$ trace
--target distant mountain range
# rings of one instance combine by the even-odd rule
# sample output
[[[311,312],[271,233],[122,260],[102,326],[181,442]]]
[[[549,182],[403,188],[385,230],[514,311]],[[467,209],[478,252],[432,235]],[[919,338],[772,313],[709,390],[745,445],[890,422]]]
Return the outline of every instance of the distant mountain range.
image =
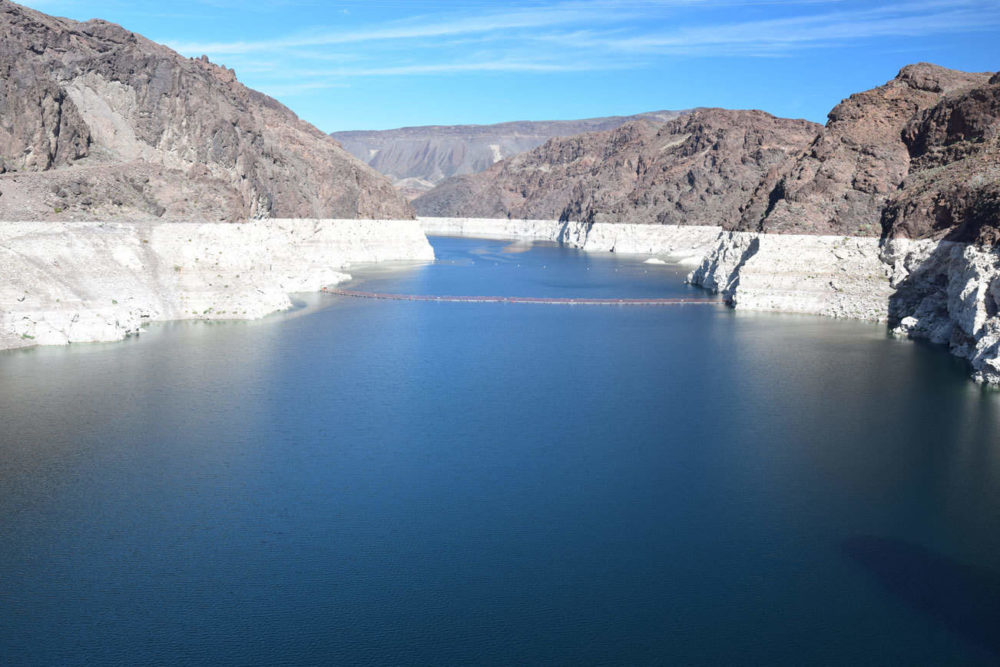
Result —
[[[413,201],[418,214],[432,216],[564,219],[581,221],[722,225],[725,229],[782,233],[935,238],[996,244],[1000,233],[1000,73],[966,73],[921,62],[904,68],[887,84],[850,96],[831,110],[826,126],[774,117],[762,112],[700,109],[664,123],[633,121],[620,128],[557,139],[494,165],[484,172],[451,178]]]
[[[447,178],[484,171],[499,161],[532,149],[555,137],[564,137],[590,132],[615,129],[631,121],[643,119],[655,122],[666,122],[686,112],[663,110],[633,115],[558,121],[519,121],[487,125],[421,126],[379,131],[354,131],[336,132],[331,135],[349,152],[392,179],[398,189],[411,197],[427,191]]]

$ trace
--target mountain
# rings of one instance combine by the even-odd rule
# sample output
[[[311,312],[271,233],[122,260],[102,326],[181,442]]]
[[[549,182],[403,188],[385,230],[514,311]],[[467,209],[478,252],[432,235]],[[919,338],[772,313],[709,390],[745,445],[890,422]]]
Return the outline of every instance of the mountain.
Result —
[[[736,111],[720,109],[700,109],[664,123],[633,121],[617,129],[551,140],[536,149],[504,161],[479,174],[450,179],[413,202],[419,214],[430,216],[506,217],[575,220],[585,222],[621,222],[675,224],[718,224],[718,220],[739,218],[740,209],[769,171],[777,169],[811,142],[821,126],[802,120],[779,119],[760,111]]]
[[[718,224],[733,230],[809,234],[933,238],[994,243],[1000,240],[1000,74],[962,72],[924,63],[906,66],[888,84],[850,96],[831,110],[826,126],[772,117],[762,112],[702,109],[660,125],[633,121],[620,129],[552,140],[529,152],[498,163],[484,173],[449,179],[412,202],[419,214],[428,216],[537,218],[680,224]]]
[[[534,148],[554,137],[572,136],[580,133],[614,129],[630,121],[644,119],[661,122],[676,117],[684,112],[658,111],[630,116],[620,116],[563,121],[519,121],[488,125],[426,126],[380,131],[345,131],[332,134],[347,150],[393,180],[400,191],[413,196],[431,189],[438,183],[453,176],[481,172],[501,160]]]
[[[915,115],[904,127],[902,135],[909,156],[909,170],[899,190],[891,194],[883,211],[883,230],[887,236],[913,238],[945,238],[949,240],[972,242],[987,246],[1000,245],[1000,72],[981,84],[983,74],[975,78],[978,85],[958,94],[946,95],[938,104]]]
[[[385,178],[343,150],[341,146],[275,100],[240,84],[231,70],[210,63],[206,58],[190,59],[119,26],[98,19],[82,22],[52,17],[4,0],[0,4],[0,219],[122,219],[233,220],[274,217],[412,218],[412,209]]]
[[[907,129],[941,104],[948,105],[963,99],[975,89],[988,83],[990,75],[966,73],[924,63],[904,67],[894,79],[882,86],[852,95],[831,110],[826,127],[809,147],[793,164],[764,183],[739,224],[740,228],[776,232],[872,236],[903,231],[902,219],[883,231],[883,213],[891,199],[906,200],[914,183],[910,175],[921,169],[920,161],[915,159],[916,140],[906,143]],[[931,114],[930,124],[940,129],[951,121]],[[931,232],[924,224],[910,231],[919,238]],[[994,110],[992,117],[995,124],[1000,118]],[[934,184],[941,184],[939,176],[933,176]],[[917,133],[915,125],[909,133]]]

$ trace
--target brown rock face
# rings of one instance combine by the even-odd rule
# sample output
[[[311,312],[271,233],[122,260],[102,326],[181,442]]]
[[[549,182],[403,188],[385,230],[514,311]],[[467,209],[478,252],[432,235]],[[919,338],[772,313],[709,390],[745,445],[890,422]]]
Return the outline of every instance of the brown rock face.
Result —
[[[95,19],[82,23],[56,18],[0,0],[0,218],[63,219],[139,219],[146,218],[228,220],[270,217],[344,217],[387,218],[412,217],[412,210],[386,179],[343,150],[338,143],[301,120],[280,103],[238,83],[233,72],[202,59],[189,59],[113,24]]]
[[[1000,74],[959,72],[924,63],[905,67],[888,84],[851,96],[832,109],[827,126],[775,118],[761,112],[701,110],[663,124],[633,123],[616,130],[550,141],[540,148],[501,162],[482,174],[451,179],[413,202],[423,215],[549,218],[671,224],[717,224],[729,229],[783,233],[935,238],[1000,244]]]
[[[750,202],[740,224],[740,228],[789,233],[880,235],[882,211],[891,195],[900,187],[910,168],[910,154],[902,132],[914,117],[952,95],[959,95],[978,84],[985,83],[989,75],[960,72],[926,64],[906,66],[895,79],[880,87],[853,95],[830,111],[828,125],[803,155],[769,182],[763,184],[754,201]]]
[[[606,221],[671,224],[721,224],[740,217],[740,210],[766,174],[782,165],[812,140],[821,127],[807,121],[779,119],[762,112],[700,109],[663,124],[637,120],[614,130],[551,140],[534,150],[501,162],[486,172],[449,180],[413,202],[420,215],[569,219],[590,222]]]
[[[937,105],[918,114],[905,126],[901,136],[909,151],[910,169],[899,191],[891,196],[884,212],[883,225],[885,234],[892,237],[938,238],[992,245],[1000,244],[1000,73],[984,84],[957,95],[946,96]]]

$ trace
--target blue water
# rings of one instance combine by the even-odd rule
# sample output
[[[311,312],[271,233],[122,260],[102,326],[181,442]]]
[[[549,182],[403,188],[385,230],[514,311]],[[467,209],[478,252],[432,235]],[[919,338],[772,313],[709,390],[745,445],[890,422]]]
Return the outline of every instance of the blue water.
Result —
[[[308,296],[299,311],[253,323],[163,325],[122,343],[0,353],[0,660],[2,664],[993,664],[1000,660],[1000,399],[968,382],[962,364],[942,350],[888,338],[880,325],[807,317],[734,312],[721,306],[621,307],[371,301],[329,296]],[[439,263],[397,270],[361,269],[349,288],[399,293],[612,297],[706,296],[683,283],[684,270],[545,245],[433,238]]]

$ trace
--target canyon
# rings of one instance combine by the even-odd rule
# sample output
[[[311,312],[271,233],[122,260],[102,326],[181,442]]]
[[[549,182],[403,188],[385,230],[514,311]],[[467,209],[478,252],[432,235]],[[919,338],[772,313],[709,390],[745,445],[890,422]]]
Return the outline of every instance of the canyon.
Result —
[[[949,346],[982,382],[1000,384],[1000,145],[1000,74],[960,72],[925,63],[909,65],[883,86],[852,95],[833,108],[825,126],[754,110],[698,109],[579,121],[423,128],[341,135],[349,151],[274,100],[240,84],[232,70],[179,54],[112,23],[57,18],[0,0],[0,210],[0,298],[0,348],[123,338],[161,319],[253,319],[290,306],[289,294],[337,283],[350,263],[434,258],[424,233],[549,240],[590,251],[630,253],[690,266],[689,282],[720,294],[737,309],[780,311],[885,321],[894,333]],[[409,178],[437,186],[410,202],[371,164],[391,175],[401,191]]]
[[[1000,385],[1000,254],[993,248],[964,242],[924,239],[881,239],[870,237],[784,234],[732,231],[708,225],[654,225],[537,220],[420,217],[418,221],[427,234],[556,242],[588,252],[616,252],[645,256],[663,263],[690,266],[687,282],[721,295],[735,310],[789,313],[867,320],[886,323],[892,333],[948,347],[953,354],[969,361],[971,378],[986,385]]]
[[[904,68],[887,84],[849,97],[832,109],[826,126],[775,118],[761,112],[701,109],[658,126],[638,121],[614,130],[554,140],[481,173],[448,180],[414,202],[424,228],[437,232],[494,233],[558,241],[582,248],[646,253],[697,264],[688,281],[720,294],[737,309],[791,312],[884,321],[895,334],[944,345],[968,362],[975,380],[1000,385],[1000,254],[995,246],[1000,232],[1000,74],[960,72],[921,62]]]

